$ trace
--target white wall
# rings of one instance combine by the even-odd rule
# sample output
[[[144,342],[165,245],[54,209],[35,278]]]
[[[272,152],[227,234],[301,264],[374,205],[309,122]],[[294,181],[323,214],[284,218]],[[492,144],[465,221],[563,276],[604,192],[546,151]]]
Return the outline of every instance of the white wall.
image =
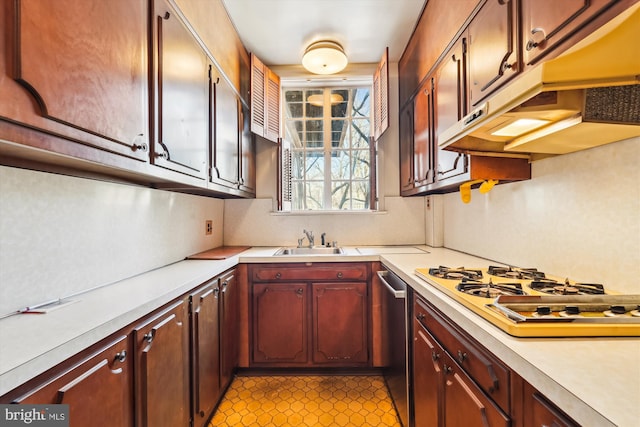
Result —
[[[490,193],[483,195],[473,189],[471,202],[467,205],[460,202],[459,193],[445,194],[444,223],[445,246],[454,249],[523,267],[537,267],[547,272],[590,283],[602,283],[618,291],[640,293],[640,176],[640,137],[570,154],[532,162],[532,180],[496,186]]]
[[[0,167],[0,316],[25,306],[57,298],[116,281],[178,261],[191,254],[222,245],[224,200],[180,194],[134,186],[97,181],[7,167]],[[214,232],[211,236],[205,236],[205,222],[208,218],[213,220]]]

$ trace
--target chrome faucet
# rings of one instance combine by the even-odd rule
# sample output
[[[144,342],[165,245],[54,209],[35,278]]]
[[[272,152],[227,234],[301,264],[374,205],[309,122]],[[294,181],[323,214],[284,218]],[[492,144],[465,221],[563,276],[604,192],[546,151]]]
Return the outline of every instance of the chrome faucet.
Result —
[[[314,245],[314,238],[313,231],[308,231],[305,229],[303,231],[309,243],[309,247],[312,248]],[[299,246],[301,246],[302,240],[301,238],[299,241]]]

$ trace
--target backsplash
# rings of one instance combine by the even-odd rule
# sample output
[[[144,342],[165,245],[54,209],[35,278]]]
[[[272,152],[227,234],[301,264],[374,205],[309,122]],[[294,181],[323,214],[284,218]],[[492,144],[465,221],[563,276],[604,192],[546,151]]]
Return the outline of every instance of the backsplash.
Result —
[[[640,174],[640,137],[571,154],[544,159],[532,163],[532,180],[500,185],[484,196],[477,189],[472,191],[472,200],[468,205],[461,202],[459,193],[446,194],[444,198],[444,243],[445,247],[522,267],[537,267],[548,273],[568,277],[578,281],[604,284],[611,289],[628,293],[640,293]]]
[[[127,278],[181,260],[186,256],[222,244],[224,201],[139,187],[5,167],[0,168],[0,315],[14,311],[18,308],[71,294]],[[214,231],[211,236],[205,236],[205,222],[208,218],[213,220]]]

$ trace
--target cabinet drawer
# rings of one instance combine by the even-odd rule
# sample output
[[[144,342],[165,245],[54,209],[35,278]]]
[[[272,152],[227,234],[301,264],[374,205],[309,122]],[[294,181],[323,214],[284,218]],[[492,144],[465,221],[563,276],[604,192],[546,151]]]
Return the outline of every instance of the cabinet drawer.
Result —
[[[462,333],[450,322],[420,299],[416,299],[415,310],[415,315],[418,321],[425,326],[464,371],[477,383],[479,387],[493,399],[505,412],[509,413],[510,377],[510,371],[496,358],[490,353],[479,345],[467,338],[463,337]]]
[[[284,264],[252,267],[251,276],[253,281],[289,281],[293,280],[316,281],[329,280],[333,281],[340,280],[351,280],[366,281],[368,278],[368,269],[366,264],[332,263],[310,263]]]

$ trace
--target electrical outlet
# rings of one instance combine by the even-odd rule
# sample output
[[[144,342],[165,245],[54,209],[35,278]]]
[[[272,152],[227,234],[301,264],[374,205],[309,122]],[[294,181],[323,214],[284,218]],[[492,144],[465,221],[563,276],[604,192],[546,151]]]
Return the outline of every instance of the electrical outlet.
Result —
[[[212,233],[213,226],[212,225],[212,220],[206,220],[206,230],[205,234],[207,235],[211,235]]]

